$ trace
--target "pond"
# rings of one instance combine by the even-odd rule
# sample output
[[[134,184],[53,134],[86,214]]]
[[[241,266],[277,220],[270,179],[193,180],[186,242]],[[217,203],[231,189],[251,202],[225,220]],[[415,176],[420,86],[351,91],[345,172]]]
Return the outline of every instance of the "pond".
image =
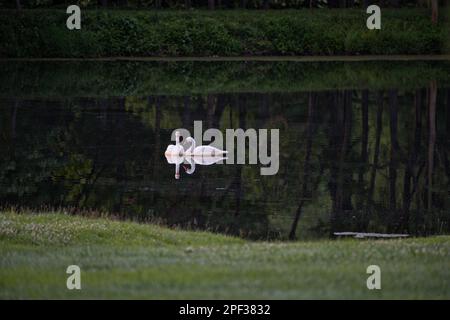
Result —
[[[188,229],[198,229],[231,234],[253,239],[305,239],[329,237],[335,232],[361,232],[406,233],[417,235],[441,234],[450,232],[449,162],[450,98],[450,62],[255,62],[235,61],[155,62],[123,61],[0,62],[1,79],[0,92],[0,206],[45,210],[62,208],[74,214],[104,214]],[[185,166],[181,168],[180,179],[174,179],[174,165],[167,163],[164,153],[176,128],[185,128],[193,132],[195,121],[202,121],[203,128],[232,129],[279,129],[279,171],[274,175],[260,175],[261,164],[219,164],[197,167],[193,174],[187,174]]]

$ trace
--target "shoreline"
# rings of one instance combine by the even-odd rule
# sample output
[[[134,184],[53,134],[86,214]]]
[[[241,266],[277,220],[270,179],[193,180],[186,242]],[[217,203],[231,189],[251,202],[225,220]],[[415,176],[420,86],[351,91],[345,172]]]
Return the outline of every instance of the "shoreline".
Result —
[[[152,62],[233,62],[255,61],[266,62],[351,62],[395,61],[405,62],[412,61],[450,61],[450,54],[445,54],[441,55],[372,55],[350,56],[235,56],[237,57],[229,56],[195,57],[110,57],[88,58],[0,58],[0,62],[64,62],[87,61],[129,61]]]

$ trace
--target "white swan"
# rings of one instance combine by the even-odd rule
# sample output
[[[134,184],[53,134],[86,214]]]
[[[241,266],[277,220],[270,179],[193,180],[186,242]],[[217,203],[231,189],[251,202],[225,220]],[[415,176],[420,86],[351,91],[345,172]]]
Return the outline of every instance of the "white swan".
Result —
[[[194,139],[191,137],[189,137],[185,140],[189,143],[191,143],[190,147],[185,151],[185,156],[191,156],[212,157],[216,157],[221,156],[228,153],[228,151],[224,151],[214,147],[207,145],[209,146],[200,146],[196,147],[196,143]]]
[[[165,155],[166,159],[169,164],[175,164],[175,179],[179,179],[180,178],[179,167],[180,169],[180,164],[182,164],[185,158],[184,157],[179,155],[171,154],[166,153]]]
[[[172,144],[168,146],[165,152],[166,157],[169,156],[178,156],[182,157],[184,154],[184,149],[180,142],[180,134],[177,130],[175,133],[175,145]]]
[[[184,149],[180,143],[180,134],[177,130],[175,133],[175,145],[172,144],[168,146],[165,152],[165,156],[168,162],[168,163],[177,165],[176,166],[175,171],[175,179],[179,179],[180,177],[179,168],[180,164],[184,161]]]
[[[185,157],[185,162],[187,162],[190,166],[190,168],[188,168],[185,166],[183,166],[185,170],[186,173],[189,174],[193,174],[196,168],[195,167],[195,162],[191,157],[187,157],[186,159]]]
[[[187,156],[183,159],[191,166],[188,168],[185,166],[183,166],[187,174],[193,174],[196,168],[196,164],[203,165],[211,165],[223,160],[227,160],[227,157],[217,156],[197,156],[193,155],[195,156]]]
[[[192,158],[196,164],[205,165],[211,165],[223,160],[227,160],[229,158],[219,155],[215,155],[217,156],[193,156]]]
[[[228,158],[223,156],[229,152],[210,146],[200,146],[196,147],[195,141],[192,137],[188,137],[185,141],[191,144],[185,151],[180,142],[180,134],[177,130],[175,133],[175,145],[169,145],[165,152],[165,156],[169,164],[175,164],[175,179],[180,179],[180,164],[185,163],[190,164],[190,168],[183,166],[187,174],[194,174],[196,164],[203,165],[212,165]]]

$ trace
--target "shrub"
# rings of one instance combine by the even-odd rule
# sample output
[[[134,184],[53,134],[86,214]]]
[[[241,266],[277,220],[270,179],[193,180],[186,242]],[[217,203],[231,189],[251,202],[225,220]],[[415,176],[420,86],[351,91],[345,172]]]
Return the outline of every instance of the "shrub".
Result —
[[[382,30],[368,31],[365,25],[366,16],[362,10],[294,10],[257,12],[253,11],[219,11],[215,12],[195,11],[190,12],[172,11],[150,12],[151,11],[86,10],[82,11],[82,31],[69,31],[66,27],[66,12],[59,10],[24,10],[20,12],[9,10],[0,11],[0,19],[2,26],[0,33],[0,57],[93,57],[116,56],[204,56],[275,55],[402,54],[426,54],[442,52],[445,35],[441,26],[432,25],[425,10],[384,10]]]

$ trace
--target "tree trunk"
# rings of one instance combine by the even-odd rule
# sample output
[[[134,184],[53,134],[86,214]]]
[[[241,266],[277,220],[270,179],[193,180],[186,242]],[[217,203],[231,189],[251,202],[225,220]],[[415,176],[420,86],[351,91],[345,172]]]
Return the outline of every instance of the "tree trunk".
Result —
[[[389,207],[392,215],[396,216],[396,192],[397,170],[397,160],[399,151],[398,146],[397,115],[397,90],[391,90],[389,94],[390,126],[390,136],[391,142],[390,153],[389,176]],[[397,227],[398,225],[398,221],[396,221]]]
[[[263,5],[263,9],[267,10],[268,8],[269,10],[269,0],[264,0]]]
[[[161,171],[157,169],[160,167],[160,158],[156,154],[158,153],[161,143],[161,126],[162,114],[161,101],[160,97],[156,97],[154,103],[155,118],[153,134],[155,139],[154,148],[154,152],[152,162],[152,182],[154,190],[158,189],[157,188],[154,182],[159,180],[160,172]],[[150,107],[153,102],[151,97],[148,97],[148,104]],[[152,192],[152,201],[154,201],[155,194],[156,193]]]
[[[16,6],[17,10],[21,10],[21,4],[20,0],[16,0]]]
[[[347,210],[352,210],[351,195],[351,188],[352,182],[351,173],[346,172],[344,167],[348,153],[351,147],[352,117],[352,91],[345,90],[341,96],[339,92],[336,96],[336,103],[338,107],[336,112],[337,114],[336,124],[334,126],[336,131],[333,133],[335,142],[332,148],[336,148],[336,160],[330,171],[330,176],[331,180],[329,184],[332,201],[332,209],[330,217],[330,236],[332,237],[334,232],[338,230],[340,226],[342,213]],[[338,98],[340,95],[342,99]]]
[[[191,7],[191,0],[185,0],[185,7],[186,9],[190,9]]]
[[[241,209],[242,187],[242,165],[237,165],[234,179],[235,193],[235,211],[234,213],[235,217],[239,216]],[[245,101],[241,101],[241,97],[238,93],[237,96],[236,103],[239,115],[239,128],[243,128],[243,130],[246,130],[246,112]],[[235,224],[235,230],[237,231],[239,225]],[[238,222],[235,218],[235,223],[239,223]]]
[[[435,122],[436,116],[436,102],[437,88],[437,84],[435,80],[430,83],[429,106],[429,131],[428,154],[428,192],[427,201],[428,199],[427,206],[429,211],[432,206],[432,180],[434,161],[434,150],[436,138],[436,126]]]
[[[446,123],[447,123],[446,129],[447,135],[447,137],[450,137],[450,88],[448,89],[447,90],[447,108],[445,109],[446,111],[447,119]]]
[[[104,7],[108,6],[108,0],[101,0],[101,5]]]
[[[403,198],[402,215],[403,229],[409,233],[409,229],[410,207],[413,195],[413,190],[411,190],[411,180],[413,177],[414,168],[418,155],[420,144],[421,118],[420,110],[421,104],[421,91],[417,90],[415,94],[415,106],[414,110],[415,118],[415,128],[413,138],[409,152],[409,156],[405,170],[403,188]]]
[[[431,20],[433,24],[437,24],[438,20],[438,0],[431,0],[431,9],[432,11]]]
[[[382,123],[383,105],[383,92],[380,92],[379,94],[376,123],[375,145],[374,154],[371,173],[368,196],[369,198],[369,202],[373,202],[373,195],[375,186],[376,172],[378,168],[379,157],[380,151],[380,145],[382,129],[383,121]]]
[[[17,111],[19,106],[19,102],[18,99],[15,99],[14,101],[14,105],[12,117],[11,124],[11,137],[13,141],[15,141],[16,135],[16,129],[17,115]]]
[[[358,180],[360,187],[363,187],[364,173],[366,168],[366,164],[368,155],[368,133],[369,129],[368,120],[368,106],[369,100],[368,96],[369,94],[367,89],[362,92],[362,103],[361,107],[362,125],[361,143],[360,166],[359,175]]]
[[[210,10],[214,10],[215,8],[215,0],[208,0],[208,9]]]
[[[303,169],[301,199],[294,218],[289,235],[289,240],[294,240],[296,237],[296,231],[300,217],[302,212],[303,205],[304,205],[308,187],[309,176],[310,172],[310,161],[312,145],[312,128],[314,109],[314,100],[313,93],[309,93],[308,102],[308,118],[306,132],[306,146],[305,159]]]
[[[420,162],[420,157],[422,130],[422,98],[424,95],[424,91],[425,90],[421,89],[416,91],[416,104],[415,117],[416,121],[415,126],[415,134],[414,141],[415,139],[414,148],[415,158],[414,162],[419,164],[417,172],[413,178],[413,183],[411,195],[411,204],[415,195],[419,183],[421,172],[424,166],[424,164]],[[416,197],[417,201],[415,223],[414,230],[415,234],[419,234],[418,229],[420,224],[420,197]]]
[[[446,131],[447,135],[445,136],[449,137],[450,135],[450,89],[447,89],[447,108],[445,108],[447,121],[446,122]],[[447,152],[448,152],[446,147],[440,149],[442,150],[442,151],[444,155],[443,155],[445,170],[447,177],[448,181],[450,181],[450,162],[447,156]]]
[[[367,171],[368,149],[368,136],[369,132],[368,115],[369,94],[368,90],[363,90],[362,94],[361,111],[362,124],[361,133],[361,148],[359,165],[358,176],[358,187],[360,191],[365,189],[364,175]],[[357,201],[357,208],[360,214],[359,224],[363,227],[365,224],[365,213],[363,210],[364,197],[362,193],[358,194]]]

